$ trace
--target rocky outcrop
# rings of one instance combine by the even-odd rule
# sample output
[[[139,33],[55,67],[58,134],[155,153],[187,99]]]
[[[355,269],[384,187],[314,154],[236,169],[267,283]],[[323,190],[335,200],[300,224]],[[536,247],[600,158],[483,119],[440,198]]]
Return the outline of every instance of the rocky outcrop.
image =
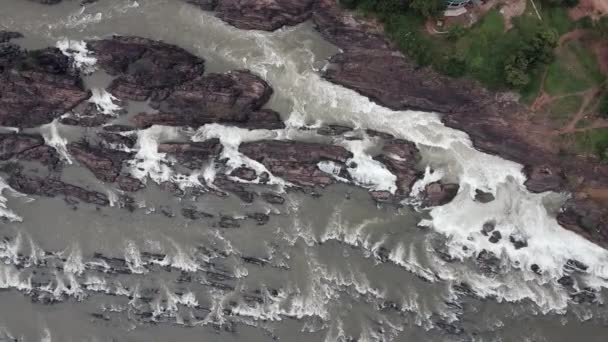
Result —
[[[20,173],[14,173],[9,179],[9,185],[15,190],[25,194],[52,197],[62,196],[68,201],[78,200],[87,203],[103,206],[109,205],[109,201],[106,195],[93,191],[88,190],[62,181],[51,177],[46,177],[30,176]]]
[[[28,52],[21,52],[9,43],[8,48],[0,48],[0,125],[24,128],[37,126],[48,123],[90,97],[90,93],[84,90],[81,79],[76,70],[72,68],[70,60],[56,48],[50,48]]]
[[[599,244],[605,248],[608,248],[608,229],[605,228],[608,226],[608,215],[605,209],[595,202],[586,198],[577,198],[576,196],[567,200],[557,217],[558,222],[564,227],[577,233]]]
[[[162,153],[166,153],[170,156],[175,158],[180,165],[193,170],[200,169],[221,153],[222,149],[219,139],[214,138],[202,142],[180,143],[163,143],[158,146],[158,152]]]
[[[13,39],[22,38],[23,36],[21,33],[17,32],[0,30],[0,43],[5,43]]]
[[[217,6],[218,0],[183,0],[187,2],[196,6],[197,6],[203,10],[209,11],[213,10]]]
[[[237,123],[247,127],[247,122],[254,128],[271,128],[282,127],[278,114],[271,111],[256,111],[271,98],[272,89],[265,81],[248,71],[233,71],[223,74],[211,74],[203,76],[153,95],[150,105],[160,112],[156,114],[141,113],[134,118],[135,124],[139,127],[146,127],[156,124],[161,125],[198,127],[210,123]]]
[[[385,165],[389,171],[397,177],[397,196],[407,196],[410,192],[413,184],[420,175],[416,168],[420,158],[418,150],[414,144],[404,140],[396,139],[392,139],[385,142],[380,155],[374,158]]]
[[[320,170],[317,165],[319,162],[328,161],[344,165],[348,159],[352,157],[352,153],[339,146],[326,145],[317,143],[310,143],[291,141],[283,141],[267,140],[242,144],[239,148],[239,151],[248,157],[261,163],[275,176],[280,177],[287,181],[296,185],[308,187],[321,186],[325,186],[334,183],[334,178],[330,175]],[[346,173],[343,178],[349,177]]]
[[[561,169],[551,167],[550,165],[537,165],[533,166],[527,166],[523,169],[527,177],[525,184],[528,189],[533,192],[538,193],[549,191],[559,192],[566,188],[567,182],[565,175]]]
[[[434,182],[427,185],[422,193],[421,202],[423,207],[428,207],[441,206],[451,202],[453,198],[457,195],[459,189],[459,185],[450,183],[446,184],[438,182]]]
[[[215,8],[216,14],[219,18],[236,27],[242,29],[248,29],[272,31],[286,25],[290,26],[298,24],[310,18],[315,0],[218,0],[218,4]]]
[[[130,154],[124,152],[113,150],[109,150],[102,147],[94,146],[87,143],[70,143],[67,147],[70,155],[82,165],[87,168],[99,179],[105,182],[114,182],[121,172],[123,161],[130,157]]]
[[[143,101],[150,97],[154,92],[163,90],[186,82],[202,75],[204,71],[204,61],[183,49],[179,47],[161,42],[140,37],[124,36],[115,36],[110,39],[88,41],[88,47],[95,55],[99,66],[111,75],[116,76],[109,87],[110,92],[117,98]]]
[[[45,145],[44,140],[41,136],[36,135],[18,134],[0,134],[0,161],[7,161],[13,159],[31,161],[36,161],[48,166],[55,167],[59,162],[59,157],[54,149]]]
[[[328,80],[354,90],[385,106],[394,109],[409,109],[442,112],[446,113],[453,112],[471,104],[471,99],[462,95],[458,85],[445,84],[440,81],[429,78],[418,70],[415,64],[394,51],[386,50],[355,49],[345,51],[332,57],[328,66],[323,76]]]

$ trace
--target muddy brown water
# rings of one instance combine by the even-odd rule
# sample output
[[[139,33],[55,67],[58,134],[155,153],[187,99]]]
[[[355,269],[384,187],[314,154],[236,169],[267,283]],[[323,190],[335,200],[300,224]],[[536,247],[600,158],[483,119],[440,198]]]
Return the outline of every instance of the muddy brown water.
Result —
[[[606,341],[608,337],[608,312],[604,306],[607,257],[602,250],[560,229],[553,217],[564,197],[559,194],[532,195],[525,191],[518,165],[472,150],[465,134],[442,127],[435,113],[391,112],[352,92],[325,82],[319,76],[328,58],[338,50],[323,40],[309,23],[271,33],[236,30],[205,12],[176,0],[102,0],[82,8],[76,0],[49,7],[23,0],[0,0],[0,28],[24,33],[17,43],[30,50],[54,45],[61,39],[81,40],[107,37],[114,34],[143,36],[176,44],[205,59],[207,73],[247,68],[267,79],[276,91],[268,106],[280,112],[290,127],[282,132],[247,133],[211,125],[196,132],[178,131],[182,139],[220,135],[228,142],[253,139],[256,135],[320,141],[328,140],[295,128],[304,125],[337,124],[382,130],[416,142],[423,153],[421,172],[428,165],[442,172],[444,179],[461,183],[459,195],[448,205],[428,211],[409,204],[399,208],[375,205],[364,189],[338,183],[321,191],[319,197],[291,190],[284,193],[285,204],[268,204],[259,197],[247,205],[234,196],[220,197],[210,194],[177,196],[148,179],[147,188],[135,196],[140,208],[132,212],[118,206],[103,208],[80,204],[74,207],[63,200],[23,196],[4,191],[8,210],[23,218],[22,222],[0,221],[0,341],[404,341]],[[479,232],[483,222],[493,218],[504,232],[516,230],[528,237],[529,249],[514,250],[507,240],[490,246]],[[76,165],[66,165],[61,179],[109,194],[117,190],[96,180],[90,172]],[[576,289],[566,289],[556,281],[564,274],[563,261],[576,257],[589,265],[588,271],[574,274]],[[481,250],[490,248],[499,255],[497,272],[488,273],[474,260]],[[90,134],[93,130],[56,125],[58,136],[71,141]],[[98,70],[84,79],[88,88],[104,88],[111,78]],[[210,213],[215,217],[193,221],[183,217],[179,211],[188,206]],[[495,192],[496,200],[486,205],[475,202],[471,193],[477,188]],[[146,103],[126,103],[128,113],[114,121],[120,123],[148,107]],[[237,218],[240,228],[222,228],[217,224],[221,215]],[[263,226],[245,216],[260,212],[269,214],[269,222]],[[579,304],[572,302],[572,295],[584,293],[587,287],[594,299]],[[531,263],[543,264],[543,276],[528,270]],[[259,193],[269,189],[252,184],[249,188]],[[141,136],[137,149],[146,148]],[[153,136],[160,142],[163,134]]]

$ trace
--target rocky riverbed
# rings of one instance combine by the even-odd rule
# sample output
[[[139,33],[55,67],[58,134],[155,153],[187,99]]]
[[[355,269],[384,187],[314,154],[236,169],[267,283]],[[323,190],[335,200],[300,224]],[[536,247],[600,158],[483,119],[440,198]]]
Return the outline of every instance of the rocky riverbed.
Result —
[[[352,16],[330,0],[238,0],[155,2],[112,0],[79,3],[66,0],[16,6],[47,13],[41,24],[19,25],[19,10],[0,17],[0,67],[0,213],[4,216],[0,230],[0,282],[2,306],[34,311],[43,323],[15,319],[0,309],[0,339],[27,340],[42,338],[114,338],[196,340],[200,333],[212,340],[377,341],[428,340],[443,341],[550,336],[555,340],[587,331],[591,341],[600,340],[606,317],[601,308],[605,292],[606,233],[604,208],[578,189],[602,187],[602,169],[578,160],[561,160],[542,141],[542,129],[522,121],[523,108],[499,94],[493,94],[467,81],[446,79],[414,65],[390,46],[375,23]],[[526,330],[517,328],[532,317],[539,322]],[[161,17],[178,28],[152,25]]]

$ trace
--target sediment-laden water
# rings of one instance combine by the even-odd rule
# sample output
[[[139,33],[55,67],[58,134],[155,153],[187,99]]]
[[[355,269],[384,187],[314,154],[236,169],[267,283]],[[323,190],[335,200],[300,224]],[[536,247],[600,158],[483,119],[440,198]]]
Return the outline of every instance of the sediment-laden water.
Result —
[[[106,114],[116,115],[115,123],[127,122],[136,113],[150,109],[145,102],[126,102],[124,115],[110,94],[104,91],[112,77],[95,68],[95,58],[80,41],[118,35],[141,36],[175,44],[206,60],[206,73],[246,68],[265,79],[275,91],[267,106],[281,113],[287,128],[275,130],[250,130],[211,123],[194,130],[156,125],[136,132],[135,158],[124,166],[132,175],[146,182],[146,188],[136,194],[134,212],[118,205],[119,190],[98,180],[72,160],[65,143],[92,135],[96,130],[53,123],[26,131],[42,133],[47,145],[54,147],[65,161],[61,179],[107,194],[116,205],[109,207],[66,203],[63,199],[26,196],[14,191],[0,178],[0,237],[0,341],[270,341],[521,341],[605,341],[608,337],[608,312],[604,305],[608,275],[608,252],[557,225],[555,214],[566,195],[553,193],[533,194],[526,191],[520,165],[474,150],[466,134],[444,127],[435,113],[387,110],[356,93],[321,79],[326,60],[338,50],[322,39],[308,23],[270,33],[235,29],[206,12],[178,1],[104,0],[83,7],[73,0],[49,7],[22,0],[0,0],[0,29],[22,32],[25,38],[14,41],[29,50],[55,45],[75,58],[81,70],[92,68],[84,83],[94,92],[91,100]],[[270,185],[246,185],[253,192],[273,191],[285,198],[284,203],[268,203],[260,196],[246,204],[236,196],[225,197],[196,191],[211,183],[216,172],[212,163],[191,174],[168,162],[165,154],[157,152],[157,144],[169,141],[201,141],[219,137],[228,165],[263,168],[237,151],[241,143],[263,139],[319,141],[342,146],[353,153],[352,180],[361,186],[334,184],[314,195],[289,189],[281,178],[270,177]],[[378,140],[364,132],[369,128],[415,142],[422,153],[419,170],[427,174],[414,188],[413,199],[399,207],[373,203],[367,190],[395,190],[395,176],[369,156]],[[460,184],[458,195],[444,206],[424,210],[415,202],[416,189],[439,179]],[[331,137],[318,135],[314,129],[331,123],[356,128],[353,132]],[[492,243],[481,231],[486,222],[493,222],[504,238]],[[203,211],[214,216],[195,220],[183,216],[183,208]],[[476,189],[495,194],[495,200],[484,204],[474,199]],[[180,196],[160,186],[172,181],[186,193]],[[528,244],[523,249],[508,238],[519,235]],[[319,166],[331,173],[332,165]]]

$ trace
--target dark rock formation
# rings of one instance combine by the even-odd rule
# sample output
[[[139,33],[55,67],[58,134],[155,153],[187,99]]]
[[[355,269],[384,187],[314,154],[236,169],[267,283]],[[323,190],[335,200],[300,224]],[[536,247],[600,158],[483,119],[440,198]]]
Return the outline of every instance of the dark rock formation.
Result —
[[[138,127],[146,127],[156,124],[175,126],[186,126],[197,127],[210,123],[238,123],[246,127],[250,124],[252,128],[283,128],[277,113],[268,110],[256,112],[261,106],[267,102],[272,93],[272,88],[263,80],[257,76],[247,71],[233,71],[223,74],[212,74],[206,75],[154,95],[150,105],[161,112],[154,114],[139,114],[133,119]]]
[[[99,179],[105,182],[114,182],[120,174],[122,168],[122,164],[131,154],[114,150],[109,150],[102,147],[91,146],[89,143],[70,143],[67,147],[70,154],[82,165],[87,168]]]
[[[333,56],[330,60],[330,65],[326,70],[324,76],[327,80],[357,91],[375,101],[394,109],[411,109],[442,112],[451,112],[468,105],[470,100],[459,94],[460,91],[455,84],[453,88],[445,86],[430,78],[424,78],[420,75],[416,77],[419,73],[416,65],[399,54],[389,50],[373,50],[353,49]]]
[[[60,123],[67,125],[86,127],[92,127],[101,126],[105,124],[114,119],[114,116],[105,114],[100,111],[94,103],[88,103],[82,110],[76,114],[65,116],[60,119]]]
[[[321,135],[328,136],[338,136],[350,131],[354,130],[352,128],[343,126],[335,125],[327,125],[329,126],[324,126],[318,129],[317,128],[317,133]]]
[[[376,160],[384,164],[390,172],[394,174],[397,178],[397,195],[402,196],[407,196],[410,192],[413,184],[419,176],[419,172],[415,170],[420,158],[418,150],[414,144],[404,140],[396,139],[392,139],[385,142],[381,154],[375,157]]]
[[[338,146],[326,145],[315,143],[309,143],[290,141],[283,141],[268,140],[242,144],[239,148],[239,151],[250,158],[261,163],[274,175],[282,178],[296,185],[313,187],[316,186],[325,186],[334,183],[334,178],[330,175],[320,170],[316,165],[322,161],[332,161],[339,164],[345,164],[348,159],[352,157],[351,153],[343,148]]]
[[[140,190],[144,188],[145,186],[141,181],[137,179],[130,176],[124,175],[119,175],[115,180],[118,185],[119,189],[129,192],[135,192]]]
[[[217,6],[218,0],[183,0],[186,1],[186,2],[197,6],[203,10],[209,11],[213,10]]]
[[[109,89],[112,94],[121,99],[127,99],[139,101],[144,101],[156,91],[160,91],[186,82],[202,75],[204,71],[204,61],[179,47],[161,42],[139,37],[123,36],[115,36],[110,39],[88,41],[88,48],[94,52],[100,67],[110,74],[117,77],[111,84]]]
[[[55,118],[65,113],[89,97],[90,93],[84,90],[81,79],[77,71],[72,68],[69,58],[55,48],[50,48],[28,52],[18,52],[10,43],[8,48],[0,48],[0,125],[18,127],[33,127],[51,122]]]
[[[61,2],[63,0],[29,0],[39,3],[49,5],[57,4]]]
[[[439,206],[444,205],[450,202],[457,194],[459,189],[459,185],[455,184],[445,184],[438,182],[433,182],[435,183],[428,184],[422,194],[422,206],[427,207]]]
[[[488,238],[489,242],[493,243],[497,243],[501,240],[502,236],[503,235],[499,232],[501,231],[493,231],[489,239]]]
[[[273,110],[269,109],[261,109],[248,113],[246,120],[242,122],[235,122],[234,125],[244,128],[250,129],[269,129],[267,130],[282,129],[286,127],[280,116],[280,114]]]
[[[480,191],[482,190],[477,189],[475,192],[475,201],[482,203],[488,203],[494,201],[495,198],[493,194],[488,192]]]
[[[101,132],[97,134],[107,146],[111,146],[118,147],[123,146],[129,148],[134,148],[136,141],[134,138],[117,133],[109,132]]]
[[[231,172],[230,176],[239,178],[246,181],[253,181],[258,178],[255,170],[244,166],[236,169]]]
[[[314,2],[314,0],[219,0],[215,9],[219,18],[240,29],[250,29],[272,31],[277,29],[285,25],[293,25],[298,24],[306,20],[311,16]]]
[[[253,214],[248,214],[247,217],[255,221],[259,225],[264,225],[268,222],[270,218],[268,214],[262,213],[251,213]]]
[[[11,175],[9,179],[9,185],[14,189],[20,192],[31,195],[36,195],[49,197],[64,196],[68,200],[76,199],[81,201],[87,203],[103,206],[109,205],[109,201],[106,195],[93,191],[87,190],[77,186],[69,184],[59,180],[49,177],[44,178],[35,176],[30,176],[19,173]]]
[[[554,191],[558,192],[564,190],[567,180],[562,170],[553,168],[548,165],[538,165],[536,166],[525,166],[524,171],[527,177],[525,184],[528,189],[533,192],[538,193],[549,191]]]
[[[605,228],[608,226],[608,214],[605,209],[592,200],[588,199],[571,198],[567,200],[557,218],[558,222],[563,226],[585,237],[586,238],[599,244],[605,248],[608,248],[608,229]]]
[[[246,190],[244,186],[236,182],[230,180],[223,176],[216,176],[214,181],[214,185],[223,191],[231,193],[235,195],[245,203],[252,203],[255,198],[255,194],[251,191]]]
[[[202,142],[180,143],[163,143],[158,146],[158,152],[167,154],[175,158],[180,165],[190,169],[200,169],[212,159],[220,154],[222,150],[222,146],[218,138],[214,138]]]
[[[12,159],[32,161],[37,161],[45,165],[53,167],[59,162],[59,157],[54,149],[45,145],[44,140],[41,136],[36,135],[18,134],[0,134],[0,161],[6,161]]]
[[[0,43],[5,43],[13,39],[22,38],[23,36],[21,33],[17,32],[10,31],[6,31],[0,30]]]
[[[501,262],[499,258],[495,254],[491,252],[486,250],[482,250],[478,255],[476,259],[476,262],[479,268],[486,274],[490,275],[494,274],[498,274],[501,267]]]
[[[211,214],[198,210],[194,208],[182,208],[181,212],[183,216],[191,220],[197,220],[207,218],[211,218],[215,217]]]
[[[268,192],[264,192],[266,193],[262,193],[262,197],[267,203],[274,204],[283,204],[285,201],[286,200],[282,197],[276,194]]]
[[[240,228],[240,224],[238,219],[232,217],[226,216],[221,216],[220,220],[218,223],[219,227],[224,228]]]

